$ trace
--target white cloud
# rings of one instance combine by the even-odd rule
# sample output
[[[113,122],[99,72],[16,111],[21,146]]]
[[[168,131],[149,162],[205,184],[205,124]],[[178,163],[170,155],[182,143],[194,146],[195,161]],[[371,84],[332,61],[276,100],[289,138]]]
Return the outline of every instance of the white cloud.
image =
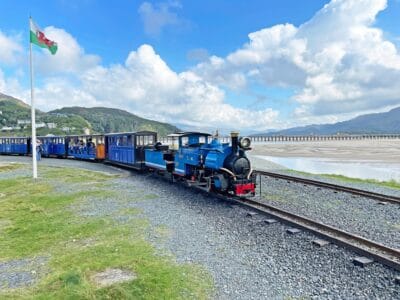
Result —
[[[182,8],[180,1],[173,1],[161,2],[154,5],[152,3],[145,1],[140,6],[138,10],[139,13],[144,25],[144,29],[147,34],[151,36],[158,36],[161,32],[166,26],[176,25],[180,23],[181,21],[177,14],[176,10]]]
[[[20,35],[8,36],[0,30],[0,64],[5,64],[10,65],[14,64],[18,61],[19,57],[21,54],[23,49],[21,45],[20,44]]]
[[[201,48],[196,48],[188,51],[186,56],[188,60],[198,62],[207,60],[209,56],[209,53],[207,49]]]
[[[208,80],[214,79],[220,84],[233,88],[242,89],[252,80],[268,87],[289,87],[297,91],[293,99],[303,106],[299,109],[293,117],[299,118],[300,113],[306,106],[309,116],[321,116],[320,120],[332,120],[331,114],[346,116],[350,113],[356,114],[361,112],[400,104],[400,87],[397,83],[400,75],[400,57],[395,44],[386,39],[381,29],[373,27],[377,14],[386,8],[387,0],[332,0],[329,4],[325,5],[312,19],[297,28],[290,24],[282,24],[260,30],[249,34],[249,42],[225,58],[212,57],[207,61],[196,66],[193,71]]]
[[[278,112],[268,109],[256,112],[246,109],[239,109],[225,103],[225,92],[216,85],[205,80],[191,71],[179,73],[174,72],[153,49],[150,45],[142,45],[135,51],[130,52],[124,64],[116,64],[109,67],[105,67],[87,58],[93,57],[84,53],[80,46],[76,43],[73,51],[59,52],[63,55],[50,56],[45,52],[39,54],[36,65],[43,63],[48,65],[39,76],[42,84],[36,86],[35,91],[37,107],[46,111],[65,106],[85,106],[89,107],[98,106],[115,107],[128,110],[138,115],[149,118],[172,123],[177,123],[188,126],[229,129],[255,128],[266,129],[276,125]],[[20,87],[17,80],[10,78],[6,79],[0,71],[0,90],[23,99],[29,103],[29,89]],[[66,31],[56,29],[52,30],[58,33],[58,38],[63,37],[62,41],[74,42]],[[60,51],[64,47],[59,43]],[[56,40],[57,36],[49,37]],[[68,66],[63,63],[69,62]]]
[[[207,124],[221,128],[250,128],[254,126],[259,126],[266,128],[273,125],[276,120],[278,113],[270,109],[258,112],[254,112],[244,109],[237,109],[224,102],[224,91],[217,86],[206,81],[197,75],[190,71],[179,73],[172,71],[150,45],[143,45],[136,51],[132,51],[126,60],[125,65],[115,65],[109,68],[99,67],[89,70],[82,76],[83,90],[89,93],[102,103],[108,103],[112,101],[110,105],[128,109],[140,115],[163,121],[196,126]]]
[[[35,51],[35,68],[37,71],[47,74],[53,74],[68,73],[77,74],[96,66],[100,63],[100,57],[96,55],[86,54],[84,50],[73,36],[64,30],[52,26],[44,28],[45,35],[51,40],[57,42],[58,48],[56,55],[52,55],[46,48],[39,52]]]
[[[37,64],[44,83],[37,88],[37,96],[40,107],[45,110],[68,105],[99,106],[118,107],[149,118],[196,127],[205,125],[217,128],[262,130],[311,122],[336,121],[353,116],[358,113],[389,108],[400,104],[400,87],[397,83],[400,75],[400,56],[395,45],[387,39],[381,29],[374,27],[375,18],[387,5],[386,0],[332,0],[310,20],[299,27],[289,24],[280,24],[251,33],[248,43],[225,57],[211,56],[191,69],[178,73],[171,69],[150,45],[142,45],[137,50],[130,52],[124,63],[107,66],[100,65],[100,57],[86,53],[74,37],[62,29],[49,27],[45,30],[48,37],[58,42],[59,52],[54,57],[44,50],[37,55]],[[293,113],[293,120],[279,120],[279,112],[272,109],[254,110],[234,107],[226,102],[225,88],[239,90],[246,88],[254,81],[261,86],[287,88],[295,91],[292,101],[296,101],[299,106]],[[17,80],[3,75],[0,70],[0,90],[12,91],[15,95],[28,96],[27,89],[21,89]],[[142,13],[170,13],[176,4],[169,2],[155,5],[145,2],[141,7]],[[150,30],[154,35],[171,23],[160,17]],[[17,42],[12,53],[19,53]]]

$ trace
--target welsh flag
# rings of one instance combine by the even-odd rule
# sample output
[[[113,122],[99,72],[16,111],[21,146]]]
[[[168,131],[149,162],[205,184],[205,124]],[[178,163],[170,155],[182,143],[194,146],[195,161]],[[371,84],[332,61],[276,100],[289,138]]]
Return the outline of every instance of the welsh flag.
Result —
[[[37,45],[38,46],[43,48],[47,48],[51,53],[53,55],[57,52],[58,46],[57,48],[57,43],[48,39],[44,34],[42,30],[36,25],[32,19],[30,19],[30,42]]]

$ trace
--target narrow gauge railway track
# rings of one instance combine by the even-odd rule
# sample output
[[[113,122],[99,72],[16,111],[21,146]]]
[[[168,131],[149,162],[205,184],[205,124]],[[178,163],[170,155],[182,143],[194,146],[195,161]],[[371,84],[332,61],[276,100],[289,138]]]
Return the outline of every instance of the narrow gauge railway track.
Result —
[[[298,177],[287,175],[271,172],[256,170],[254,172],[260,175],[296,182],[334,190],[342,192],[350,193],[354,195],[357,195],[370,198],[384,202],[388,202],[400,205],[400,197],[372,192],[354,188],[315,180]]]
[[[372,258],[373,260],[381,263],[398,271],[400,271],[400,249],[395,249],[362,237],[313,220],[281,209],[252,199],[220,195],[221,199],[231,201],[261,213],[266,214],[291,226],[303,229],[333,243],[349,249],[361,255]]]

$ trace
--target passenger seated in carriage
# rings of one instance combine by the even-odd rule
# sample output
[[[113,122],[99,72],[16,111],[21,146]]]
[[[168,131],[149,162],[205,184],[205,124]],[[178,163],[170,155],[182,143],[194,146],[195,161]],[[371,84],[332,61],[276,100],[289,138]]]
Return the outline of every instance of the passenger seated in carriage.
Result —
[[[87,148],[95,148],[95,144],[92,140],[92,138],[89,138],[87,142]]]

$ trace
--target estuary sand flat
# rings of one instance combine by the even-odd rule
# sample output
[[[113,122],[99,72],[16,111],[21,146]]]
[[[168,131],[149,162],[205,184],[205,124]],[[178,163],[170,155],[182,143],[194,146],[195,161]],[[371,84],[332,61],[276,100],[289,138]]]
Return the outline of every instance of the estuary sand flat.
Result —
[[[328,158],[344,160],[373,160],[391,163],[400,163],[400,140],[352,140],[350,141],[331,141],[309,142],[266,143],[264,144],[253,144],[252,156],[259,155],[267,156],[290,157],[309,157]]]

